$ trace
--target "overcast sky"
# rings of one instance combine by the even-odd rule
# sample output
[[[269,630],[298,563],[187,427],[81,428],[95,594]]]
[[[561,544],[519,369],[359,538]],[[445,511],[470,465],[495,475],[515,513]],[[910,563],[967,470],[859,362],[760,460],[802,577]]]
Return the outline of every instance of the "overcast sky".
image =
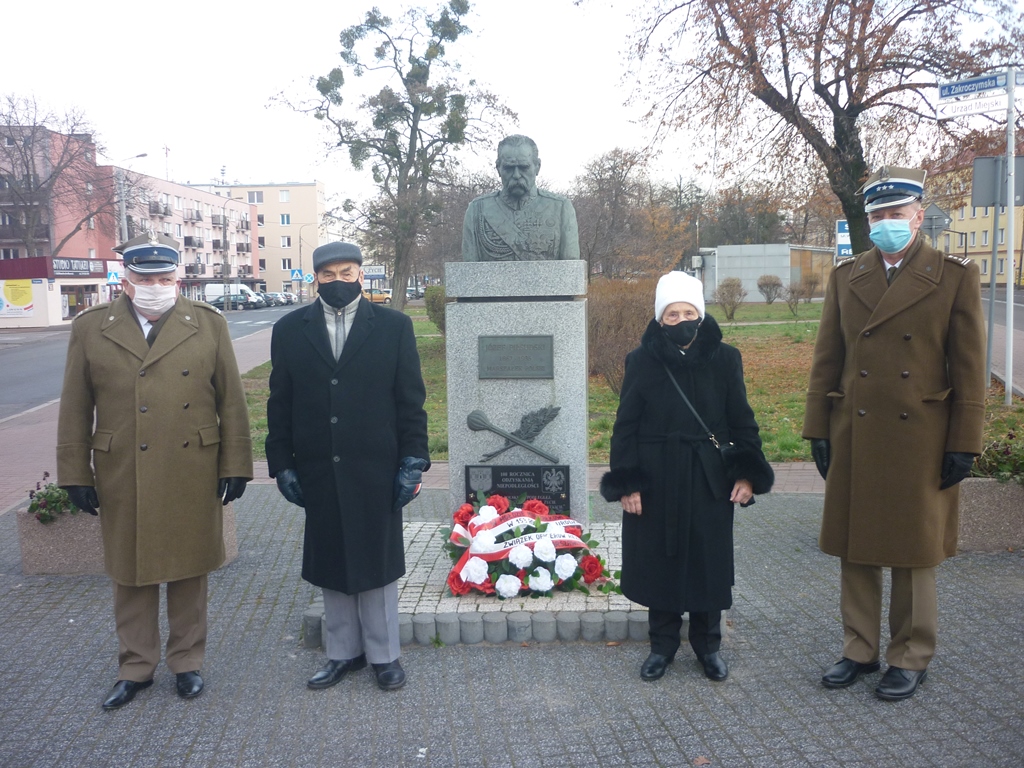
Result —
[[[141,4],[112,0],[73,4],[64,0],[41,16],[39,6],[24,2],[6,4],[2,19],[7,32],[0,50],[1,90],[34,97],[60,111],[73,104],[86,112],[113,163],[182,183],[207,183],[224,177],[228,182],[259,183],[323,180],[331,198],[360,197],[359,190],[371,190],[367,176],[348,170],[343,156],[326,161],[320,123],[272,102],[279,91],[296,101],[313,92],[309,81],[340,63],[338,33],[361,20],[372,1],[327,3],[317,0],[293,0],[280,4],[220,3]],[[633,80],[626,75],[627,33],[634,27],[629,2],[590,0],[578,8],[569,0],[517,0],[513,3],[476,1],[468,23],[473,33],[448,48],[465,73],[502,96],[520,118],[515,130],[532,136],[539,144],[543,162],[540,185],[564,190],[589,160],[615,147],[637,148],[648,142],[650,131],[637,123],[644,107],[625,107]],[[685,152],[668,153],[657,171],[665,178],[690,174]],[[394,16],[410,4],[381,0],[374,4]],[[148,157],[124,161],[142,152]]]

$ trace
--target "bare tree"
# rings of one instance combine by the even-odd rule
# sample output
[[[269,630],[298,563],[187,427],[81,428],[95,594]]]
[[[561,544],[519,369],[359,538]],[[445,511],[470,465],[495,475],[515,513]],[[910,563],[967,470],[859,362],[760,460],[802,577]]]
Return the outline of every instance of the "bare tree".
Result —
[[[837,2],[833,0],[661,0],[651,5],[635,41],[634,54],[639,63],[650,66],[652,117],[665,129],[680,127],[713,129],[716,151],[735,166],[771,168],[781,175],[793,164],[817,158],[849,223],[854,253],[870,248],[862,198],[856,194],[868,171],[870,161],[899,163],[918,150],[936,124],[932,102],[936,78],[953,79],[1021,61],[1024,44],[1024,18],[1019,7],[1002,0],[889,0]],[[730,170],[729,162],[714,171]],[[947,122],[942,130],[957,130]]]
[[[714,292],[714,301],[722,307],[728,321],[732,321],[737,309],[747,296],[747,291],[743,288],[741,279],[734,277],[730,277],[722,279]]]
[[[782,295],[784,289],[782,281],[779,276],[771,274],[765,274],[758,278],[757,285],[759,292],[763,295],[765,302],[769,305]]]
[[[805,296],[806,291],[803,285],[799,283],[791,282],[784,291],[783,298],[794,317],[798,316],[798,309],[800,300]]]
[[[90,225],[114,229],[118,202],[118,188],[110,167],[96,165],[97,144],[91,127],[82,112],[72,109],[60,113],[44,108],[34,98],[7,95],[0,98],[0,209],[5,214],[2,227],[4,241],[22,243],[28,255],[34,255],[49,243],[49,256],[56,256],[77,232]],[[65,234],[57,241],[55,225],[59,219]]]

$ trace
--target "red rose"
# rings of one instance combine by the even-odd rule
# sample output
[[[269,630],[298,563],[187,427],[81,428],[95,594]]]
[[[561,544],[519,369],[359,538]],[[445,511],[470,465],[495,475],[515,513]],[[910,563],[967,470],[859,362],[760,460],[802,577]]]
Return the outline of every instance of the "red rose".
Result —
[[[454,522],[464,527],[468,526],[469,521],[475,516],[475,512],[473,506],[467,503],[460,506],[454,515]]]
[[[486,594],[494,594],[495,592],[494,581],[495,577],[492,573],[487,580],[486,578],[481,584],[473,584],[472,587]]]
[[[524,585],[526,584],[527,572],[525,569],[520,569],[516,574],[517,578],[519,578],[520,582]]]
[[[574,535],[578,537],[582,537],[582,528],[575,526],[571,526],[565,528],[566,533]]]
[[[523,505],[521,510],[534,516],[547,515],[549,512],[549,508],[542,501],[535,499],[528,499]]]
[[[447,580],[447,584],[453,596],[460,596],[468,594],[470,590],[470,585],[465,582],[457,571],[453,568]]]
[[[599,558],[592,555],[586,555],[580,559],[580,566],[583,570],[584,582],[589,585],[602,576],[604,571],[604,567]]]
[[[509,508],[509,503],[507,498],[499,495],[493,495],[487,499],[487,504],[495,508],[499,515],[506,513]]]

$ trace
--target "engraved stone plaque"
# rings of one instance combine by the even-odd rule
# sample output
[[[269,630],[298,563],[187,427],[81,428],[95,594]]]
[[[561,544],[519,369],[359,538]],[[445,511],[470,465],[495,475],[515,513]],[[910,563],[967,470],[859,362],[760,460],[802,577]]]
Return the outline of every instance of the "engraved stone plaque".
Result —
[[[479,363],[478,378],[483,379],[554,379],[553,336],[539,335],[535,336],[478,336],[478,357]]]
[[[507,497],[512,503],[521,495],[543,501],[554,514],[569,514],[570,502],[569,465],[512,465],[492,466],[466,465],[466,500],[470,502],[477,498],[482,502],[489,495],[497,494]]]

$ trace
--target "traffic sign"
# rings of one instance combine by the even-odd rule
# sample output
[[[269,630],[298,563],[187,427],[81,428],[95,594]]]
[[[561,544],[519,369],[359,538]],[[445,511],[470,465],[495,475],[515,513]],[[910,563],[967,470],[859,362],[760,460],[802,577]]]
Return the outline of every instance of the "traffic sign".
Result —
[[[939,84],[939,100],[951,99],[1003,88],[1007,86],[1007,77],[1005,73],[981,76],[948,83]]]
[[[115,285],[120,284],[120,280],[119,273],[115,271],[108,272],[107,283],[109,285]]]
[[[306,273],[302,278],[305,283],[310,284],[314,283],[314,274],[310,273]]]
[[[934,245],[938,238],[948,227],[952,221],[951,217],[934,203],[931,203],[925,211],[924,220],[920,229],[930,237]]]
[[[836,260],[844,258],[853,255],[848,222],[847,220],[836,220]]]
[[[294,282],[303,281],[303,274],[301,270],[297,269],[292,269],[290,275],[290,280]]]
[[[940,102],[936,109],[937,120],[945,120],[957,117],[979,114],[1006,111],[1007,107],[1007,97],[1005,95],[948,102]]]
[[[363,265],[364,276],[372,278],[385,278],[385,265]]]

